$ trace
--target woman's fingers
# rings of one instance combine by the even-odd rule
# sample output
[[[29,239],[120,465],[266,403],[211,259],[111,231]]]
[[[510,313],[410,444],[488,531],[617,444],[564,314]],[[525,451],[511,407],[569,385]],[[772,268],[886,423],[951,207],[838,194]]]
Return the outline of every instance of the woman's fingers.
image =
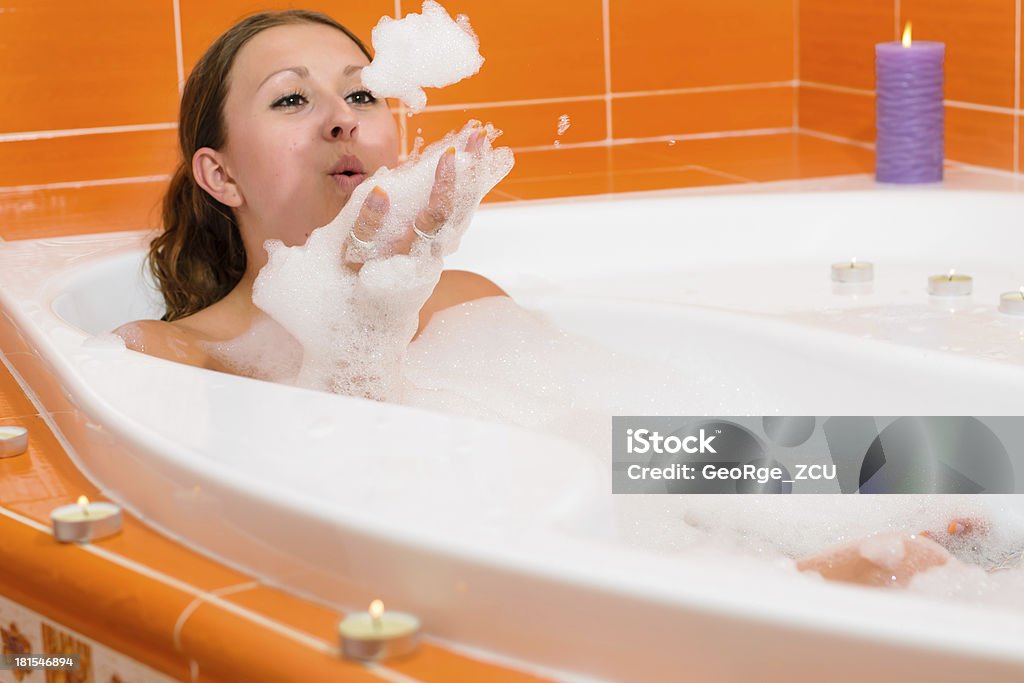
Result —
[[[953,557],[940,545],[925,537],[895,533],[885,533],[829,549],[812,556],[801,558],[796,562],[800,571],[816,571],[829,580],[876,586],[906,585],[916,573],[950,562]]]
[[[449,147],[439,160],[435,173],[435,178],[427,208],[420,211],[414,222],[415,227],[420,231],[428,235],[433,235],[447,222],[453,212],[455,189],[455,147]]]
[[[368,195],[361,208],[351,232],[353,239],[346,240],[343,261],[351,268],[358,270],[363,262],[370,256],[370,247],[361,245],[357,240],[369,243],[373,241],[382,225],[389,208],[389,199],[387,193],[377,185]]]
[[[467,141],[466,150],[468,152],[475,155],[481,151],[485,137],[485,130],[478,124],[471,133]]]

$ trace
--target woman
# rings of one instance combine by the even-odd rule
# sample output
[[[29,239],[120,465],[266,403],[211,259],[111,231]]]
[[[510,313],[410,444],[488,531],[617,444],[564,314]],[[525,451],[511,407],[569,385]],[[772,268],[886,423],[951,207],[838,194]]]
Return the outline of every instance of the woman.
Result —
[[[318,12],[289,10],[256,14],[237,23],[213,43],[191,72],[181,100],[179,138],[183,159],[172,180],[163,205],[164,231],[151,243],[149,265],[168,308],[162,321],[134,321],[115,330],[131,349],[178,362],[226,372],[233,372],[204,349],[244,334],[263,314],[252,302],[253,281],[268,259],[262,243],[273,237],[290,246],[303,244],[313,230],[330,222],[346,203],[357,185],[383,166],[392,168],[399,162],[396,124],[386,101],[378,100],[360,84],[360,71],[372,59],[363,43],[338,22]],[[798,561],[800,570],[817,571],[829,579],[875,585],[905,584],[914,573],[950,560],[942,546],[927,537],[893,534],[873,540],[901,548],[897,554],[862,553],[857,542]],[[492,282],[470,271],[446,270],[420,313],[418,334],[436,312],[476,298],[508,295]],[[430,199],[415,221],[415,229],[429,236],[447,220],[453,189],[452,155],[444,154],[439,162]],[[387,194],[374,190],[361,208],[354,230],[356,239],[371,240],[388,209]],[[411,228],[394,246],[395,253],[408,253],[416,232]],[[347,258],[348,241],[340,259],[355,271],[361,264]],[[469,149],[479,144],[479,136],[470,137]]]
[[[240,336],[264,314],[252,302],[252,284],[267,259],[263,241],[275,237],[289,246],[302,245],[313,230],[330,222],[347,202],[356,186],[382,166],[393,168],[398,164],[398,134],[387,101],[377,99],[361,85],[360,70],[371,61],[367,47],[345,27],[320,12],[289,10],[256,14],[237,23],[214,42],[191,71],[182,96],[178,139],[183,157],[163,201],[163,232],[150,244],[149,267],[163,294],[168,312],[161,321],[134,321],[115,330],[131,349],[175,361],[225,372],[232,372],[204,348]],[[437,311],[485,296],[508,296],[490,280],[468,271],[446,270],[420,313],[418,334]],[[429,202],[416,219],[415,227],[428,237],[445,222],[453,189],[452,155],[441,156]],[[373,191],[360,210],[353,236],[371,240],[388,210],[388,198],[383,191]],[[408,253],[415,235],[412,227],[393,247],[394,253]],[[348,241],[340,259],[355,271],[362,265],[347,259]],[[474,135],[469,148],[480,142]]]

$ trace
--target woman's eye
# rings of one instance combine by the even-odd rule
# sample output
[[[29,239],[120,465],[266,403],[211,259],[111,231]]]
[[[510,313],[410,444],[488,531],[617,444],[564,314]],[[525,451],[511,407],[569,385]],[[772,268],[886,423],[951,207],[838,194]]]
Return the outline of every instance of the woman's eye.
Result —
[[[298,105],[296,104],[284,104],[287,102],[292,101],[296,101],[300,99],[304,101],[306,97],[300,93],[296,92],[285,96],[276,101],[272,106],[276,108],[279,107],[291,108]]]
[[[368,90],[360,90],[350,94],[346,99],[352,103],[357,104],[374,104],[377,100]]]

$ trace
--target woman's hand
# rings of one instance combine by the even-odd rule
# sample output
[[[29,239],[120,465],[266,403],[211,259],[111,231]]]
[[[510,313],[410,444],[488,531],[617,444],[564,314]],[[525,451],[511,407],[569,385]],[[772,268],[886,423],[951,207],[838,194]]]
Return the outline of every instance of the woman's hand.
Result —
[[[982,536],[988,533],[990,526],[986,519],[954,518],[947,525],[945,530],[923,531],[918,534],[884,533],[829,549],[815,555],[799,559],[796,566],[802,571],[816,571],[829,580],[876,586],[893,585],[905,586],[916,573],[955,560],[949,551],[958,541]]]
[[[413,222],[404,233],[390,244],[391,248],[387,253],[394,254],[409,254],[417,230],[432,238],[450,218],[454,207],[456,175],[455,168],[455,147],[450,147],[439,159],[435,172],[435,178],[427,206],[420,211]],[[356,219],[351,233],[362,242],[373,243],[387,215],[389,208],[389,196],[380,186],[374,188],[367,197]],[[485,133],[482,127],[478,127],[467,140],[466,151],[477,156],[482,148]],[[350,238],[344,242],[342,259],[344,264],[357,273],[364,263],[350,258],[350,251],[358,248]]]
[[[801,571],[816,571],[829,580],[875,586],[906,585],[915,574],[926,569],[945,564],[952,556],[940,545],[926,536],[893,532],[880,534],[829,549],[815,555],[799,559],[796,567]]]

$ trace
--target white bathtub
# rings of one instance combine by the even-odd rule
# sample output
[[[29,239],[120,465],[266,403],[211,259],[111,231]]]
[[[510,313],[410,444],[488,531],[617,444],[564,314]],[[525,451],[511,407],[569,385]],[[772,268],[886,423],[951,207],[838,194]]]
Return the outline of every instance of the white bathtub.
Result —
[[[825,584],[793,573],[760,570],[746,561],[714,566],[642,552],[617,542],[611,520],[610,473],[570,442],[492,423],[283,386],[189,367],[88,340],[134,318],[159,317],[161,310],[139,274],[147,234],[132,233],[0,243],[0,341],[7,363],[27,380],[71,447],[77,462],[108,495],[183,543],[299,594],[345,609],[363,607],[373,598],[422,616],[427,635],[492,652],[561,675],[620,681],[1007,681],[1024,679],[1024,615],[894,592]],[[533,203],[483,208],[448,267],[472,269],[496,281],[524,306],[546,312],[567,328],[667,364],[681,355],[713,358],[725,381],[752,386],[782,415],[1012,415],[1024,413],[1024,321],[997,313],[998,294],[1024,285],[1024,196],[1000,193],[896,190],[868,192],[689,196]],[[926,277],[953,267],[975,277],[975,292],[966,308],[928,301]],[[835,292],[828,265],[853,256],[876,264],[872,293]]]

